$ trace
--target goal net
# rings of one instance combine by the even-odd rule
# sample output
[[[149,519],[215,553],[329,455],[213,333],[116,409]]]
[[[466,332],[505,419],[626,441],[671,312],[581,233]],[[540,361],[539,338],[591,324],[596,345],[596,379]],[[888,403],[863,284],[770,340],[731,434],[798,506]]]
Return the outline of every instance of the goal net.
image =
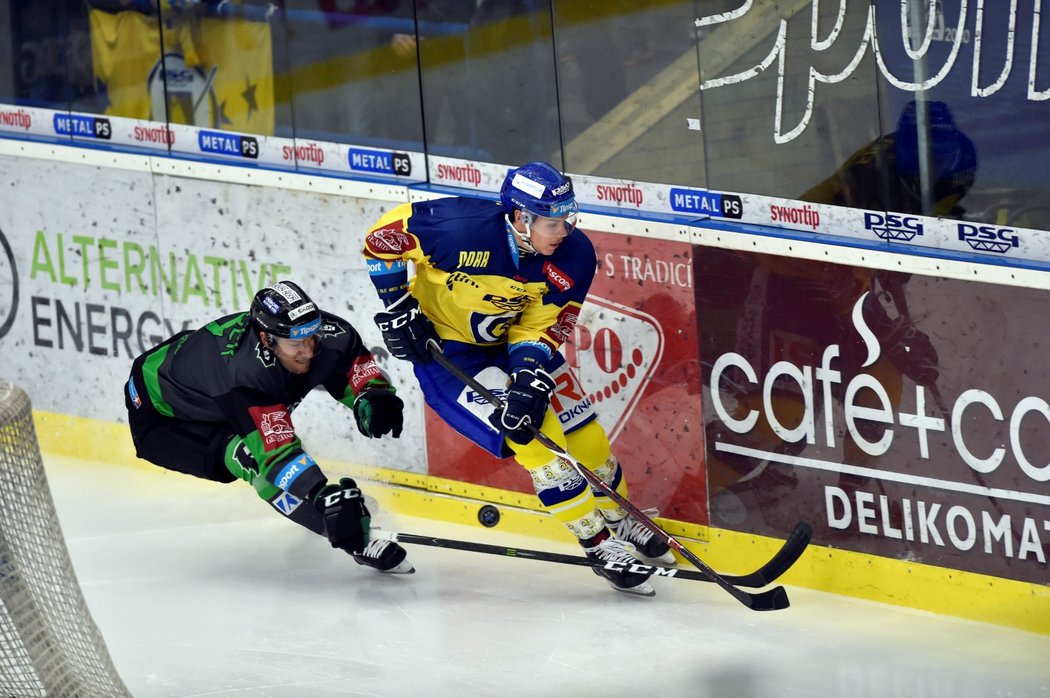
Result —
[[[109,653],[84,601],[70,559],[51,498],[33,422],[30,401],[24,390],[0,381],[0,696],[81,696],[86,697],[130,696],[112,664]]]

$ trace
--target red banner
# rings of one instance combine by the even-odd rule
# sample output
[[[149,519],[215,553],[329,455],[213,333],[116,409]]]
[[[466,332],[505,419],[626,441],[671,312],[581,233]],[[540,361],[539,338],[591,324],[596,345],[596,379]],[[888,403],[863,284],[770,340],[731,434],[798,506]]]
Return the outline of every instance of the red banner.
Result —
[[[700,383],[691,250],[688,244],[648,239],[641,246],[636,238],[587,231],[598,252],[599,268],[574,333],[561,349],[593,401],[625,472],[633,501],[642,506],[657,506],[664,517],[704,524],[708,522],[701,428]],[[514,459],[497,460],[448,428],[428,409],[426,421],[429,471],[432,475],[531,493],[532,481]]]
[[[1045,584],[1050,541],[1050,382],[1039,324],[1050,308],[1050,292],[911,275],[743,252],[703,249],[696,259],[697,294],[702,341],[705,428],[713,526],[784,537],[799,518],[813,523],[817,544]]]

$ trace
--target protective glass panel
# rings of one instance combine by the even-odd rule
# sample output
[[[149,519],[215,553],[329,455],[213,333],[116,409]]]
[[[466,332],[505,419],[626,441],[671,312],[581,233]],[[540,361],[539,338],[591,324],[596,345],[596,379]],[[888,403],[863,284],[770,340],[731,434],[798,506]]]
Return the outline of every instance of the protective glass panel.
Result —
[[[354,144],[511,164],[540,158],[578,174],[681,185],[956,219],[982,252],[989,235],[996,246],[1018,247],[1009,228],[1050,228],[1050,207],[1041,203],[1050,187],[1050,169],[1042,166],[1050,148],[1050,53],[1040,48],[1047,31],[1032,2],[974,3],[961,0],[651,0],[645,3],[554,0],[288,0],[284,2],[200,0],[0,0],[0,104],[0,130],[16,137],[75,138],[101,145],[184,149],[194,134],[167,130],[164,122],[251,134],[298,138],[294,166],[311,166],[316,141]],[[122,136],[109,138],[107,119],[54,118],[31,108],[66,110],[156,123],[111,124]]]
[[[703,186],[703,142],[698,131],[688,125],[699,120],[700,106],[694,21],[697,15],[692,0],[639,3],[626,0],[557,0],[554,4],[555,32],[562,135],[564,139],[566,168],[575,173],[656,182]]]
[[[170,123],[264,135],[274,135],[277,118],[277,91],[274,73],[274,36],[280,25],[274,20],[279,16],[269,4],[205,3],[173,3],[167,7],[162,6],[164,101]]]
[[[995,224],[996,228],[978,232],[1001,237],[1002,226],[1046,228],[1050,223],[1050,208],[1040,203],[1050,183],[1050,174],[1042,164],[1050,148],[1050,128],[1046,101],[1050,95],[1050,54],[1040,48],[1040,38],[1047,35],[1029,3],[1004,2],[973,7],[955,0],[933,3],[919,2],[897,3],[881,0],[875,4],[875,26],[883,53],[882,82],[889,85],[882,105],[883,121],[897,130],[895,173],[911,195],[896,210]],[[960,228],[960,235],[977,234],[976,228]],[[911,100],[918,104],[912,127]]]
[[[422,150],[423,132],[416,44],[416,29],[412,3],[384,0],[369,2],[339,2],[335,0],[290,0],[284,3],[287,54],[286,63],[291,109],[278,120],[279,133],[305,139]]]
[[[421,25],[420,52],[423,100],[429,153],[515,165],[537,159],[561,165],[555,61],[550,3],[527,0],[484,0],[475,7],[473,3],[416,3]],[[429,36],[424,29],[428,25],[444,31]]]
[[[4,48],[0,53],[0,102],[29,106],[67,109],[71,100],[79,103],[90,102],[93,91],[87,9],[81,0],[57,0],[50,2],[36,2],[29,0],[4,0],[0,5],[0,34]]]
[[[880,133],[874,56],[868,51],[861,51],[868,23],[868,3],[820,3],[760,0],[752,5],[718,13],[705,7],[698,29],[703,109],[702,129],[710,188],[847,205],[858,192],[843,180],[853,161],[862,157],[869,166],[862,193],[877,198],[882,190],[880,164],[864,153]]]

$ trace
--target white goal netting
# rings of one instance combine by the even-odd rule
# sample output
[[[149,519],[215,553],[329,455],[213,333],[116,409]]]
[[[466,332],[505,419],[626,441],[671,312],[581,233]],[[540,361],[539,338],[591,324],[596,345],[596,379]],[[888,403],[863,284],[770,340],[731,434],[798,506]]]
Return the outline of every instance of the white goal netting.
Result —
[[[130,695],[116,671],[101,636],[87,608],[72,567],[49,490],[33,422],[29,398],[20,388],[0,381],[0,698],[39,696],[81,696],[88,698]]]

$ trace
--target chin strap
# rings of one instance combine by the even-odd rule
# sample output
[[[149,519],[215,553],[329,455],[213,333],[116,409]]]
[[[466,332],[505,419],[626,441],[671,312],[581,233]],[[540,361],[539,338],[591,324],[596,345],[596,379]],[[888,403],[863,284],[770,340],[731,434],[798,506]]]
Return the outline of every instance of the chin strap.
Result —
[[[522,221],[526,227],[524,232],[517,231],[514,227],[510,215],[505,215],[505,219],[507,224],[510,229],[517,233],[516,240],[518,246],[523,251],[528,253],[535,254],[536,250],[531,241],[531,224],[534,220],[534,215],[528,211],[520,209],[522,216]]]

